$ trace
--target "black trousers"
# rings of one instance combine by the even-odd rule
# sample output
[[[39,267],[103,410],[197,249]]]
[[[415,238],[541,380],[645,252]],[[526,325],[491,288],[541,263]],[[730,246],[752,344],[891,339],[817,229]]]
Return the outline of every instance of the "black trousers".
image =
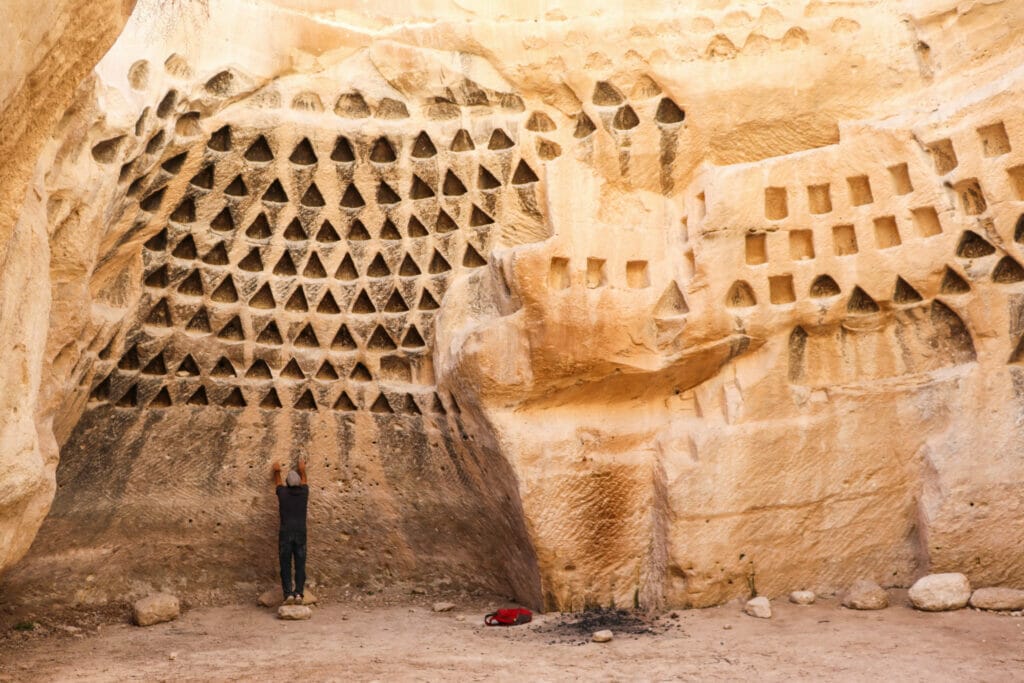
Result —
[[[293,594],[303,595],[306,576],[305,572],[306,552],[306,532],[291,532],[282,530],[279,534],[279,555],[282,590],[286,597]],[[294,559],[294,591],[292,579],[292,563]]]

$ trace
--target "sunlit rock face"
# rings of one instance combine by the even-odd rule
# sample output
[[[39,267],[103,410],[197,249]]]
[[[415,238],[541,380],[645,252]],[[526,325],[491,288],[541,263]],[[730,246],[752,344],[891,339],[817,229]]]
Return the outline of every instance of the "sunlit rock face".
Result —
[[[8,258],[2,274],[5,291],[37,291],[43,302],[2,328],[11,348],[36,348],[24,374],[4,380],[22,401],[2,424],[49,467],[4,482],[14,504],[3,520],[10,566],[38,529],[31,551],[6,571],[4,592],[22,599],[92,604],[156,587],[198,597],[238,592],[273,578],[276,512],[268,475],[271,462],[308,456],[312,481],[310,570],[321,583],[375,589],[397,581],[453,580],[551,609],[592,605],[703,606],[750,594],[781,595],[796,587],[828,592],[865,576],[885,585],[907,585],[926,571],[964,571],[975,584],[1024,585],[1017,546],[1024,532],[1024,454],[1018,438],[1024,261],[1024,122],[1018,112],[1017,33],[1024,11],[1008,3],[781,3],[712,2],[615,8],[489,6],[486,16],[451,6],[401,8],[223,1],[183,7],[143,2],[48,138],[13,235],[48,235],[34,271]]]

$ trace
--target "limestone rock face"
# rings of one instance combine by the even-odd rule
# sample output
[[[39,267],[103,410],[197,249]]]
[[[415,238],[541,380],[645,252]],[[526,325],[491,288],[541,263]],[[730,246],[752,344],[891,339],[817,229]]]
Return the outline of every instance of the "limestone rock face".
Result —
[[[4,161],[0,170],[0,338],[4,345],[4,361],[0,365],[0,547],[0,572],[25,554],[53,500],[57,448],[40,392],[44,365],[51,363],[45,352],[50,334],[51,297],[48,253],[49,224],[46,215],[48,193],[42,188],[40,154],[46,145],[53,145],[52,129],[72,101],[81,82],[120,33],[135,2],[128,0],[57,0],[45,3],[14,0],[4,3],[0,39],[6,47],[0,59],[0,157]]]
[[[702,607],[748,594],[784,595],[792,585],[833,592],[866,575],[904,586],[923,571],[968,571],[974,583],[1024,586],[1017,548],[1024,533],[1024,446],[1016,430],[1024,388],[1024,226],[1024,118],[1019,112],[1021,3],[762,3],[643,3],[595,9],[575,1],[537,17],[524,3],[391,7],[376,14],[280,0],[141,1],[108,54],[65,20],[66,45],[35,29],[19,32],[32,49],[4,55],[0,110],[13,163],[0,172],[0,337],[9,353],[0,370],[0,560],[4,594],[26,601],[102,602],[144,583],[206,595],[274,580],[277,505],[269,481],[270,462],[307,456],[311,481],[309,565],[319,579],[370,591],[394,580],[500,591],[532,606],[578,610],[589,604]],[[101,38],[117,31],[126,6],[102,18]],[[32,26],[33,14],[18,7],[16,26]],[[75,16],[76,3],[64,2],[55,16]]]
[[[134,622],[139,626],[148,626],[174,620],[180,615],[180,605],[177,596],[165,593],[157,593],[138,600],[132,605]]]
[[[972,595],[969,579],[961,573],[944,573],[928,575],[919,579],[909,588],[908,597],[915,608],[927,611],[942,611],[960,609],[966,606]]]

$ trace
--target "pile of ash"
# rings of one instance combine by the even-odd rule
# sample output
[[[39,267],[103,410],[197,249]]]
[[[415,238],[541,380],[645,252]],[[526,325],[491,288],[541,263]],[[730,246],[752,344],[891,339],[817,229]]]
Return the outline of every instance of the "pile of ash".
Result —
[[[670,629],[674,625],[650,616],[640,611],[610,608],[592,608],[583,612],[563,614],[535,628],[536,633],[553,637],[548,644],[564,643],[586,644],[594,632],[604,630],[611,630],[616,637],[631,635],[635,637],[643,635],[656,635]]]

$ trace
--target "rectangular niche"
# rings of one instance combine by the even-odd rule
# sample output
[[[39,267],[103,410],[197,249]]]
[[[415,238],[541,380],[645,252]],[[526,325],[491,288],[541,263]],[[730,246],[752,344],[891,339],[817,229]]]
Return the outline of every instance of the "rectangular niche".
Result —
[[[796,300],[792,274],[785,274],[787,275],[773,276],[769,277],[769,297],[772,304],[779,305],[792,303]]]
[[[987,209],[987,203],[977,178],[971,178],[958,183],[953,187],[960,199],[962,209],[965,214],[970,215],[978,215],[984,213]]]
[[[631,288],[638,289],[647,288],[650,284],[648,270],[648,262],[643,260],[627,261],[626,267],[627,285]]]
[[[922,237],[929,237],[942,233],[941,222],[935,209],[931,206],[912,209],[913,223],[918,235]]]
[[[569,288],[571,284],[571,280],[569,270],[569,259],[561,257],[553,257],[550,263],[550,267],[548,279],[548,285],[550,289],[561,290]]]
[[[829,184],[807,186],[809,210],[811,214],[825,214],[832,211],[832,203]]]
[[[936,173],[940,175],[945,175],[949,173],[957,167],[959,162],[952,143],[951,139],[943,139],[928,145],[928,149],[932,157]]]
[[[875,239],[877,248],[884,249],[895,247],[901,245],[901,240],[896,220],[894,216],[884,216],[874,220]]]
[[[862,175],[853,177],[847,179],[848,186],[851,204],[855,206],[859,206],[873,203],[873,194],[868,176]]]
[[[811,230],[791,230],[789,234],[790,259],[794,260],[800,260],[813,259],[815,255],[813,241],[813,234]]]
[[[898,195],[903,195],[910,194],[914,189],[910,178],[908,164],[902,163],[888,168],[892,181],[895,193]]]
[[[607,284],[605,269],[606,260],[597,258],[587,258],[587,264],[586,281],[587,287],[592,289],[602,287]]]
[[[1011,184],[1018,200],[1024,200],[1024,166],[1016,166],[1007,169]]]
[[[984,157],[996,157],[1011,152],[1011,147],[1010,142],[1004,125],[1001,121],[994,124],[982,127],[977,130],[979,136],[981,140]]]
[[[858,246],[855,229],[851,224],[833,226],[833,237],[834,253],[838,256],[852,255],[858,253]]]
[[[768,220],[780,220],[788,217],[788,208],[787,191],[785,187],[769,187],[765,189],[765,215]]]
[[[748,265],[759,265],[768,262],[767,253],[766,234],[762,233],[756,234],[748,234],[745,238],[745,260]]]

